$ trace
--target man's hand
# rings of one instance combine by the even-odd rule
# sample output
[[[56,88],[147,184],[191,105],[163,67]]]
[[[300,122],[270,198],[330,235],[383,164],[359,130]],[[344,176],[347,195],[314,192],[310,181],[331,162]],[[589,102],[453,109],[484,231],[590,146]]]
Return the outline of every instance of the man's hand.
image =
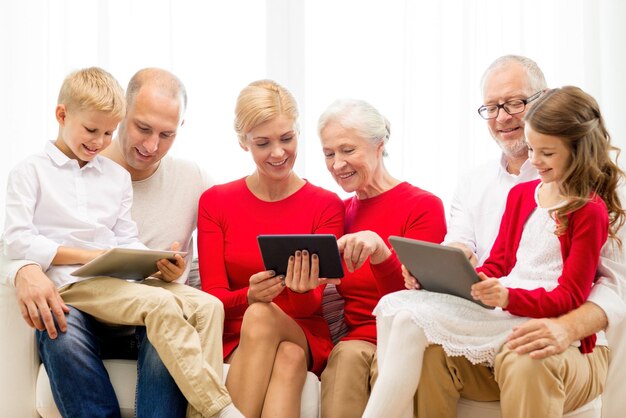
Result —
[[[15,279],[16,292],[18,301],[22,316],[28,325],[41,331],[46,330],[50,339],[54,339],[58,336],[54,321],[53,314],[61,332],[67,331],[67,323],[64,314],[70,311],[69,307],[62,300],[54,283],[45,275],[40,266],[33,264],[22,267],[18,272]]]
[[[527,354],[534,359],[540,359],[564,352],[570,346],[573,341],[566,326],[558,319],[552,318],[543,318],[539,319],[532,319],[519,326],[513,328],[513,331],[507,339],[507,347],[515,351],[519,354]]]
[[[478,260],[476,254],[468,247],[464,244],[457,242],[452,242],[447,244],[447,246],[456,248],[461,249],[472,265],[474,267],[476,267]]]

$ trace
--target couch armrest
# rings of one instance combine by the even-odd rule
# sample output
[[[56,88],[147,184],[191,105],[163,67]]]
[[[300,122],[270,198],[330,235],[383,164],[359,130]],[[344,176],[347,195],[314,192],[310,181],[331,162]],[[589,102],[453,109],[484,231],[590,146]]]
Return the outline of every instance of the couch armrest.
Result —
[[[39,363],[39,359],[36,348],[34,330],[28,326],[21,316],[17,302],[14,287],[0,284],[0,389],[0,416],[7,417],[38,417],[35,406],[35,387]]]

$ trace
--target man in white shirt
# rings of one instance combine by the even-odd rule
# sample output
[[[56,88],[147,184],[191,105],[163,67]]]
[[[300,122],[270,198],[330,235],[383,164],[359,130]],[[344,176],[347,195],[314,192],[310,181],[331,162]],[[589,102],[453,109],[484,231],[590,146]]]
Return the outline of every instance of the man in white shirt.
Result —
[[[102,416],[119,416],[119,407],[100,355],[138,357],[137,416],[185,416],[187,403],[146,337],[145,327],[108,329],[88,315],[65,305],[56,287],[37,265],[27,260],[4,263],[0,278],[14,283],[22,314],[27,323],[37,329],[40,351],[55,350],[66,354],[54,358],[60,372],[48,370],[57,405],[64,410],[64,403],[78,403],[89,416],[96,416],[92,411],[102,411]],[[187,266],[191,265],[193,251],[192,234],[196,224],[197,201],[200,195],[211,184],[203,172],[195,164],[166,156],[182,123],[187,97],[183,84],[171,73],[158,69],[143,69],[132,77],[127,92],[127,113],[119,129],[118,137],[103,154],[123,167],[131,174],[134,199],[131,211],[133,220],[138,224],[140,240],[150,248],[167,249],[175,241],[182,244],[180,250],[189,252]],[[214,370],[221,378],[221,324],[215,323],[216,335],[212,344],[217,347]],[[220,411],[221,416],[238,416],[231,404]],[[74,391],[76,377],[81,377],[80,397]],[[63,338],[58,338],[55,320]],[[180,279],[185,281],[190,267]]]
[[[501,400],[503,418],[547,416],[546,412],[551,406],[562,407],[565,412],[575,409],[595,398],[602,391],[608,367],[605,347],[599,347],[591,354],[586,356],[587,362],[582,366],[565,354],[571,343],[603,330],[610,324],[614,329],[626,314],[624,295],[620,293],[620,281],[624,279],[624,265],[619,263],[621,255],[614,246],[608,245],[604,248],[599,270],[602,276],[594,288],[588,302],[579,308],[559,318],[533,319],[514,329],[506,346],[514,352],[493,370],[486,367],[473,365],[461,357],[449,357],[436,345],[426,350],[420,384],[416,397],[416,410],[419,417],[456,417],[456,404],[459,397],[482,401]],[[508,192],[514,185],[537,178],[536,170],[530,165],[524,134],[524,112],[547,86],[543,74],[534,61],[521,56],[505,56],[497,59],[486,71],[482,80],[484,104],[478,112],[486,120],[491,135],[503,151],[500,161],[480,167],[465,177],[459,185],[452,204],[448,233],[444,243],[461,248],[475,265],[480,265],[488,256],[498,231]],[[557,364],[566,364],[570,370],[577,370],[569,375],[557,372]],[[497,106],[494,118],[488,111],[487,107]],[[606,345],[606,340],[600,334],[598,343]],[[608,410],[613,399],[604,407]]]

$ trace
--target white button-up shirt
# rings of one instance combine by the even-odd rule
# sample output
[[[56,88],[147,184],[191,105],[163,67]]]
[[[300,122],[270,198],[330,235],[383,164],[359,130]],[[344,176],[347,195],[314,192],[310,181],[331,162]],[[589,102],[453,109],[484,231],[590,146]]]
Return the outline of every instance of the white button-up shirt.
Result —
[[[467,175],[460,181],[452,201],[448,226],[448,231],[444,241],[445,245],[456,241],[467,245],[477,256],[479,266],[488,258],[490,250],[497,236],[502,216],[505,208],[507,196],[511,188],[518,184],[539,178],[537,172],[527,159],[523,164],[518,175],[507,173],[505,157],[503,155],[499,163],[495,160],[479,167]]]
[[[69,275],[78,266],[50,266],[59,246],[74,247],[88,249],[104,249],[119,247],[146,248],[138,241],[136,224],[131,220],[132,190],[130,176],[125,169],[105,157],[97,156],[81,168],[77,161],[69,158],[51,142],[46,144],[45,151],[29,157],[15,167],[9,175],[6,202],[6,218],[3,242],[5,254],[12,259],[27,259],[38,263],[54,283],[59,287],[83,279]]]

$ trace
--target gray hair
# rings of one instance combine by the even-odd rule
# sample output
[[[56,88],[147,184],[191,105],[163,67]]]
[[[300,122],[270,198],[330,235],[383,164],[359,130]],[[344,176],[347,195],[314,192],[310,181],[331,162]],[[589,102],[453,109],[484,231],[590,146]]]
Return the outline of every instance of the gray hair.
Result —
[[[318,134],[321,138],[321,133],[329,123],[337,123],[347,129],[355,129],[359,135],[375,144],[382,142],[386,144],[389,139],[390,133],[390,123],[377,109],[367,102],[363,100],[353,99],[340,99],[332,103],[321,115],[318,122]],[[386,150],[382,155],[387,156]]]
[[[489,74],[494,70],[502,68],[512,64],[517,64],[523,67],[526,73],[531,92],[535,92],[547,89],[547,85],[544,74],[535,61],[526,57],[518,55],[506,55],[498,58],[485,70],[481,79],[481,91],[484,87],[484,83]]]

